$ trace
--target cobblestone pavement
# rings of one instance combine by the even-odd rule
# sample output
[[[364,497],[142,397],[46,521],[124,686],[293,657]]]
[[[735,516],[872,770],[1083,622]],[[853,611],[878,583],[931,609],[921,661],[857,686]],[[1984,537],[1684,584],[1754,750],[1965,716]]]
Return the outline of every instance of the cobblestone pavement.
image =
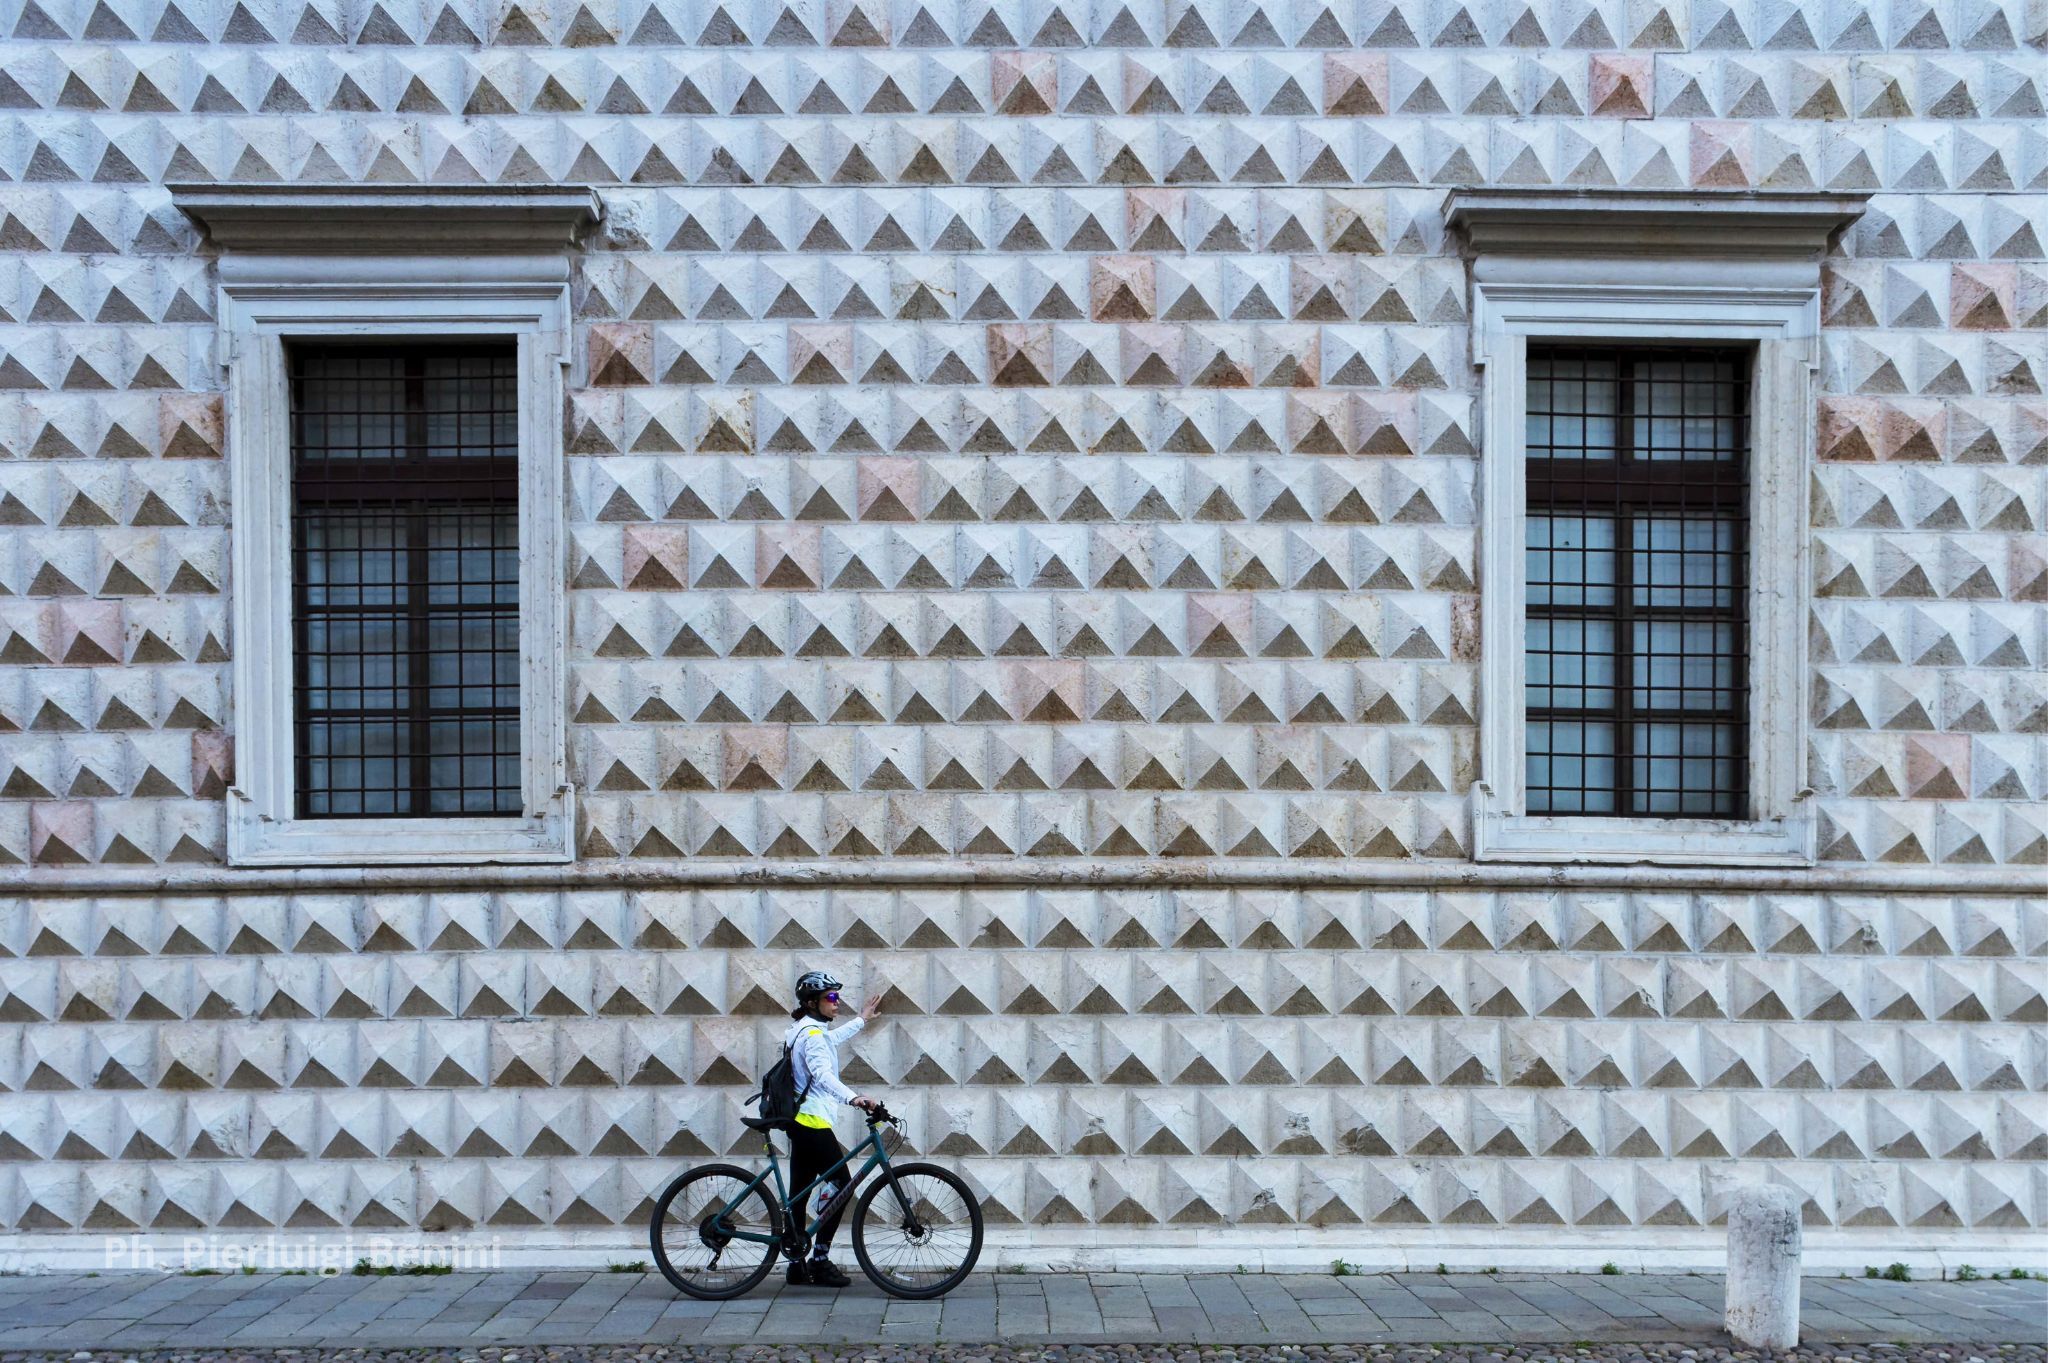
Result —
[[[0,1279],[0,1350],[315,1347],[399,1348],[687,1343],[716,1344],[1065,1342],[1267,1344],[1461,1341],[1489,1343],[1716,1342],[1721,1334],[1722,1283],[1717,1277],[1676,1275],[1326,1275],[980,1274],[939,1302],[891,1300],[860,1279],[841,1292],[769,1285],[738,1301],[711,1304],[681,1297],[657,1274],[507,1271],[431,1276],[60,1274]],[[2048,1284],[2038,1280],[1906,1283],[1813,1277],[1804,1283],[1803,1320],[1808,1340],[2039,1345],[2048,1337]]]

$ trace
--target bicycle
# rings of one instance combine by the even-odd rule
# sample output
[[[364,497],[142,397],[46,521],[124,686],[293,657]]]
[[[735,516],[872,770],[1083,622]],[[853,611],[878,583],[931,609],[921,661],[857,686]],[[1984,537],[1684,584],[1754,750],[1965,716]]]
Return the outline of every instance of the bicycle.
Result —
[[[807,1253],[817,1226],[847,1203],[878,1165],[882,1174],[861,1193],[851,1215],[853,1248],[862,1271],[879,1289],[898,1298],[927,1299],[941,1296],[963,1282],[978,1259],[983,1237],[983,1212],[962,1178],[928,1162],[893,1164],[882,1127],[901,1129],[900,1121],[878,1104],[866,1114],[867,1136],[830,1169],[794,1194],[786,1189],[772,1138],[775,1121],[742,1116],[743,1125],[762,1134],[769,1168],[756,1174],[727,1163],[699,1166],[677,1177],[657,1199],[650,1227],[652,1255],[664,1277],[682,1293],[703,1300],[727,1300],[748,1292],[767,1277],[781,1255],[798,1262]],[[814,1191],[871,1148],[866,1161],[808,1223],[802,1213]]]

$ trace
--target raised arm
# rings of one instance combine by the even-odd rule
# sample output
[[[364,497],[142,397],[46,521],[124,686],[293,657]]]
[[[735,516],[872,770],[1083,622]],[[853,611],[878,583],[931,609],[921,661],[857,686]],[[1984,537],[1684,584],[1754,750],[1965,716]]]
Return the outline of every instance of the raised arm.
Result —
[[[814,1089],[835,1101],[851,1104],[857,1095],[838,1078],[835,1050],[836,1034],[829,1036],[821,1026],[804,1030],[802,1041],[806,1066]]]

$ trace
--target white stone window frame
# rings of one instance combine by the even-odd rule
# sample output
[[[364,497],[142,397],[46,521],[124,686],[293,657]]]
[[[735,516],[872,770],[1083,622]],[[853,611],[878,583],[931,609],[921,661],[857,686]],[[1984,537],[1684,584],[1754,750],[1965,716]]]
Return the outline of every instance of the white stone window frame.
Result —
[[[227,371],[227,445],[231,507],[232,732],[237,777],[227,793],[227,857],[232,866],[286,867],[569,862],[574,857],[575,793],[567,775],[564,393],[570,354],[570,246],[596,215],[591,191],[315,190],[174,187],[174,198],[223,249],[218,265],[221,356]],[[461,339],[513,340],[518,354],[520,815],[310,819],[296,814],[291,565],[292,458],[286,345],[299,339]]]
[[[1862,203],[1848,196],[1543,195],[1509,191],[1467,191],[1452,196],[1446,217],[1473,249],[1473,361],[1483,372],[1483,451],[1480,477],[1481,541],[1480,773],[1472,788],[1475,858],[1485,861],[1806,867],[1816,860],[1816,816],[1805,778],[1807,720],[1808,478],[1815,436],[1821,249]],[[1533,815],[1526,805],[1526,357],[1532,340],[1753,344],[1750,402],[1747,818],[1729,819]]]

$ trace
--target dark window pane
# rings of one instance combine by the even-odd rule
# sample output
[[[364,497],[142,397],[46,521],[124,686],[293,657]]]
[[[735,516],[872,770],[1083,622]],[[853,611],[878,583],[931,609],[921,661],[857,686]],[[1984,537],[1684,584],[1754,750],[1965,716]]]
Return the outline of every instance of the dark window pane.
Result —
[[[407,725],[392,719],[342,719],[319,716],[302,725],[304,741],[300,761],[311,777],[301,791],[301,814],[320,817],[394,816],[411,814],[410,791],[401,777],[407,764],[408,738]]]
[[[517,371],[513,346],[462,345],[291,347],[294,526],[293,566],[299,814],[310,817],[418,817],[519,814]]]
[[[1542,352],[1531,346],[1527,364],[1526,443],[1532,454],[1541,449],[1545,458],[1610,460],[1615,454],[1619,370],[1614,356],[1568,352]]]
[[[1746,554],[1749,351],[1725,348],[1537,345],[1528,354],[1527,432],[1526,807],[1531,814],[1739,818],[1747,805]]]
[[[344,357],[310,357],[298,369],[293,394],[296,458],[300,461],[378,461],[403,457],[406,448],[404,362],[393,356],[364,352]]]
[[[471,459],[517,458],[517,411],[516,372],[510,364],[499,364],[490,356],[446,355],[426,357],[423,373],[428,453],[435,458],[453,457]]]
[[[1602,723],[1531,719],[1526,726],[1528,746],[1527,770],[1529,814],[1567,814],[1610,815],[1615,812],[1616,767],[1614,725]]]
[[[1604,619],[1531,619],[1526,622],[1527,654],[1527,700],[1532,707],[1575,710],[1611,710],[1615,704],[1615,621]]]
[[[437,512],[430,517],[425,528],[427,544],[425,571],[427,598],[431,605],[516,606],[518,578],[517,516],[515,507],[489,506]]]
[[[409,684],[410,656],[405,652],[406,622],[402,616],[380,613],[352,613],[338,616],[309,610],[303,624],[303,697],[308,713],[377,711],[393,713],[402,707],[402,697]]]
[[[1745,453],[1744,418],[1746,355],[1741,367],[1725,352],[1661,352],[1629,360],[1632,455],[1640,460],[1739,460]]]
[[[431,725],[432,775],[429,812],[435,814],[498,814],[492,792],[507,786],[516,792],[518,784],[518,722],[515,717],[494,720],[444,721]]]
[[[365,507],[316,507],[302,510],[295,526],[301,563],[300,588],[307,606],[390,606],[402,603],[406,595],[405,526],[401,514]]]
[[[1709,516],[1659,516],[1640,516],[1632,522],[1633,559],[1631,569],[1636,605],[1651,607],[1706,607],[1726,610],[1736,607],[1736,593],[1744,577],[1740,545],[1740,524],[1728,518]]]
[[[1639,712],[1676,710],[1726,713],[1735,706],[1736,661],[1733,653],[1736,630],[1734,624],[1709,620],[1638,619],[1634,623],[1634,705]]]
[[[1736,817],[1740,812],[1734,800],[1739,778],[1736,768],[1742,746],[1735,725],[1720,723],[1654,723],[1635,726],[1633,741],[1633,814],[1658,817]]]
[[[1612,606],[1616,576],[1614,524],[1613,517],[1544,515],[1532,513],[1528,518],[1526,555],[1527,597],[1530,606]]]

